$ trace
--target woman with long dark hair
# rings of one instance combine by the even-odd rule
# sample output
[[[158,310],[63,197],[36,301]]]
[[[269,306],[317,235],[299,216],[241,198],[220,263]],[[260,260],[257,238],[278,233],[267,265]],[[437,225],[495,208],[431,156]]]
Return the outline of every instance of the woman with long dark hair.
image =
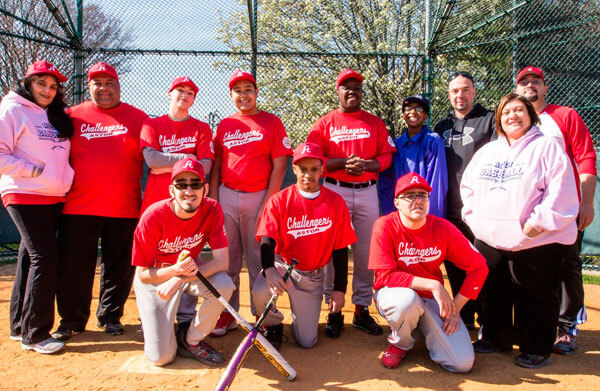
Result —
[[[30,65],[24,78],[19,81],[17,90],[8,92],[0,104],[0,192],[3,203],[18,229],[21,237],[16,275],[11,297],[10,312],[10,331],[12,340],[21,340],[23,350],[32,350],[45,354],[56,353],[64,348],[64,342],[53,339],[49,333],[53,325],[58,256],[56,232],[65,196],[71,185],[74,173],[69,165],[70,137],[73,132],[73,126],[70,119],[64,111],[65,107],[62,83],[67,79],[49,62],[39,60]]]

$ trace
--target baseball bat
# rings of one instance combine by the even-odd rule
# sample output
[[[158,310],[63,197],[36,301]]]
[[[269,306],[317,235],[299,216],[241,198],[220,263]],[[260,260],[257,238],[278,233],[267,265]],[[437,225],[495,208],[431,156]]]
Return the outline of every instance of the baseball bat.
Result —
[[[263,312],[254,326],[238,347],[215,389],[215,391],[227,391],[232,383],[239,370],[242,366],[255,341],[258,334],[258,330],[279,296],[277,294],[273,294]],[[288,267],[283,277],[284,282],[288,281],[289,276],[297,263],[296,259],[292,259],[291,263]]]
[[[278,350],[274,348],[270,342],[261,333],[257,333],[254,343],[261,352],[267,359],[273,365],[285,376],[288,381],[292,381],[296,378],[297,372],[283,357]],[[247,332],[251,332],[252,328],[238,312],[234,310],[227,300],[225,300],[209,281],[198,271],[195,275],[218,300],[225,308],[238,322],[243,329]]]

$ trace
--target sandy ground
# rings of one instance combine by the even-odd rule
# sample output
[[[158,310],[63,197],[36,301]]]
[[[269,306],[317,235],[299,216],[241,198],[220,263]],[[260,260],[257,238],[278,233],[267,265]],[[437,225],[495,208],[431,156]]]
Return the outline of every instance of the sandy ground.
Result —
[[[573,356],[553,355],[554,364],[537,370],[519,368],[512,363],[517,352],[477,356],[475,366],[468,375],[449,374],[431,361],[423,344],[419,341],[398,369],[392,370],[382,367],[380,362],[381,352],[386,346],[385,334],[390,330],[385,326],[383,336],[371,336],[351,327],[352,316],[350,304],[345,307],[345,330],[339,339],[331,340],[324,336],[326,311],[322,312],[319,330],[319,341],[314,348],[307,350],[300,348],[291,339],[282,346],[281,352],[298,373],[297,380],[289,382],[254,348],[230,389],[234,391],[269,390],[326,391],[368,390],[600,390],[600,286],[587,285],[585,289],[589,320],[582,328],[579,339],[579,352]],[[8,319],[10,294],[15,268],[15,264],[0,266],[0,356],[5,367],[0,373],[0,390],[179,390],[186,389],[213,390],[224,370],[209,368],[191,359],[178,358],[175,362],[163,368],[155,368],[148,364],[143,355],[143,344],[134,293],[127,302],[124,320],[126,334],[112,338],[96,327],[96,319],[93,314],[84,333],[73,337],[64,352],[51,357],[21,350],[20,343],[9,339]],[[209,339],[212,344],[230,358],[246,332],[239,328],[220,339]],[[278,304],[286,315],[285,334],[291,336],[290,328],[289,303],[283,296]],[[247,273],[242,278],[242,303],[248,303]],[[245,305],[240,312],[247,319],[251,319],[249,307]],[[96,309],[98,284],[96,280],[92,313]]]

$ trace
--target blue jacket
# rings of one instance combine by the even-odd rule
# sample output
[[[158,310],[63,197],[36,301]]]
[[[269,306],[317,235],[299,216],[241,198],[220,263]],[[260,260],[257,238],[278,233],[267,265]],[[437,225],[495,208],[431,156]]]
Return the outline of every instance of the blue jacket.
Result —
[[[446,195],[448,188],[447,170],[444,141],[439,135],[431,131],[425,126],[420,133],[409,139],[408,130],[393,141],[398,151],[393,154],[392,166],[380,173],[379,180],[379,193],[383,216],[397,209],[393,204],[395,184],[398,178],[410,172],[415,172],[424,177],[433,189],[430,195],[430,214],[440,217],[445,217],[446,211]]]

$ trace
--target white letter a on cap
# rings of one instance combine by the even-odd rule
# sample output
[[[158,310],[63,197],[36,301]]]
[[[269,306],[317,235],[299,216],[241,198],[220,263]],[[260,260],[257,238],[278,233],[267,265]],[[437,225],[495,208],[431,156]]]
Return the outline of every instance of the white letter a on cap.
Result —
[[[184,164],[184,168],[191,168],[189,169],[193,168],[193,163],[190,159],[190,161],[188,161]]]
[[[416,176],[413,176],[410,183],[420,183],[419,180],[420,179]]]

